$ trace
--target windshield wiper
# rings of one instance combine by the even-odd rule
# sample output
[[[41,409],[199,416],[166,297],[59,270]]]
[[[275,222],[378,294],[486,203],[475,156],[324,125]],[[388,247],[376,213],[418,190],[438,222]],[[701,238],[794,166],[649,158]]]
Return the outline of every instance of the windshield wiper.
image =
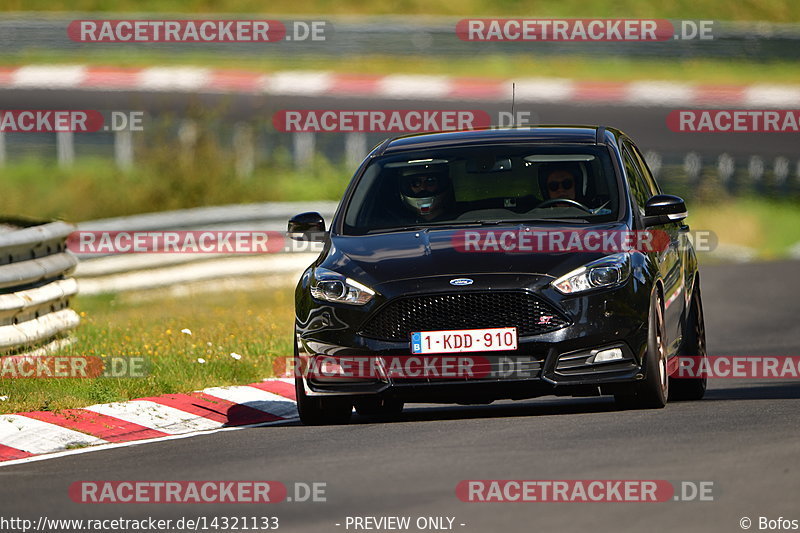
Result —
[[[457,221],[446,223],[437,224],[437,226],[461,226],[468,225],[493,226],[505,224],[514,225],[527,225],[533,223],[560,223],[581,224],[588,223],[588,221],[584,219],[572,218],[567,219],[547,218],[543,218],[541,219],[517,219],[501,220],[479,221]]]
[[[496,225],[500,224],[507,223],[507,221],[495,221],[491,220],[487,221],[462,221],[454,220],[454,221],[435,223],[430,225],[429,227],[433,227],[460,226],[470,225],[471,226],[481,226]]]
[[[505,223],[505,221],[454,221],[450,222],[444,222],[432,223],[423,225],[411,226],[380,228],[373,229],[366,232],[367,234],[378,233],[384,233],[408,231],[421,231],[456,226],[463,226],[467,225],[471,226],[494,225]]]
[[[368,230],[365,234],[384,233],[388,233],[408,231],[420,231],[429,228],[422,226],[406,226],[404,227],[395,227],[379,228]]]
[[[451,227],[474,226],[496,226],[504,224],[515,225],[527,225],[540,223],[557,224],[586,224],[590,222],[584,219],[572,218],[563,219],[555,218],[543,218],[539,219],[523,219],[501,220],[458,221],[432,223],[424,225],[379,228],[368,230],[365,234],[386,233],[390,233],[408,231],[420,231],[440,229]]]
[[[524,224],[539,223],[556,223],[579,224],[586,224],[590,222],[586,219],[576,218],[541,218],[539,219],[528,219],[519,222]]]

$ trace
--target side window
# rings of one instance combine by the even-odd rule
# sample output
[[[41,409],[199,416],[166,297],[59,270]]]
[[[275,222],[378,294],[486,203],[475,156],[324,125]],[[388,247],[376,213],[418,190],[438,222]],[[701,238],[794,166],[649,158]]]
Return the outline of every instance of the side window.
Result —
[[[661,194],[661,190],[649,169],[644,158],[638,148],[631,143],[629,146],[632,150],[633,155],[635,156],[643,173],[644,180],[647,187],[650,192],[650,196]]]
[[[640,170],[634,158],[631,154],[626,144],[623,144],[622,155],[628,181],[634,201],[635,207],[638,211],[640,215],[644,216],[644,206],[651,195],[646,186]]]

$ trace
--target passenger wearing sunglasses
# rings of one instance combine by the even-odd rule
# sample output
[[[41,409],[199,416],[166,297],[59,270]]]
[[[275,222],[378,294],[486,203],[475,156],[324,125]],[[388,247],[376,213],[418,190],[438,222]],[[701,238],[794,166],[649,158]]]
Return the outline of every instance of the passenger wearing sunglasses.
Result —
[[[571,201],[572,205],[581,206],[592,214],[603,215],[611,213],[611,209],[607,208],[610,202],[608,195],[603,196],[592,193],[587,193],[587,184],[583,182],[584,176],[580,164],[573,162],[555,162],[542,165],[539,169],[538,180],[543,200],[536,207],[560,207],[569,206]]]
[[[543,192],[545,199],[565,199],[576,200],[577,180],[578,174],[568,166],[551,166],[543,169],[544,181]]]

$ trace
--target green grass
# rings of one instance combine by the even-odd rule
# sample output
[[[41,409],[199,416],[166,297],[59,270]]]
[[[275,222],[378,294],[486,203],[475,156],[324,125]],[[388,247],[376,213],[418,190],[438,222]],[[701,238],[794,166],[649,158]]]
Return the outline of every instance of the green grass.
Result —
[[[187,115],[196,120],[198,135],[192,148],[183,147],[177,138],[178,121],[173,117],[165,116],[145,124],[145,132],[136,136],[135,167],[129,171],[119,170],[110,157],[79,155],[71,168],[60,168],[54,160],[33,156],[18,158],[13,155],[5,166],[0,168],[0,179],[4,185],[4,213],[37,218],[58,218],[74,222],[138,213],[247,202],[329,199],[338,199],[353,170],[321,159],[312,160],[302,171],[296,170],[287,149],[272,145],[269,158],[257,166],[252,176],[242,177],[236,175],[235,152],[230,145],[231,133],[218,118],[223,109],[210,110],[194,106]],[[263,128],[268,116],[253,124]]]
[[[272,201],[338,200],[352,174],[352,169],[316,160],[307,170],[299,171],[279,161],[260,166],[252,177],[245,179],[236,176],[231,165],[225,166],[222,162],[201,159],[182,162],[174,160],[149,161],[132,172],[119,171],[106,159],[82,158],[70,169],[59,168],[52,162],[30,159],[0,168],[0,180],[3,184],[3,214],[49,219],[54,218],[75,222],[147,212],[171,210],[205,206]],[[228,156],[220,155],[221,160],[227,160]]]
[[[380,2],[364,2],[360,0],[309,0],[301,3],[291,0],[274,0],[267,2],[255,0],[12,0],[5,0],[2,10],[53,11],[84,11],[194,13],[226,12],[239,13],[370,15],[390,14],[413,15],[444,15],[456,17],[481,16],[554,17],[669,18],[730,20],[765,20],[783,22],[800,20],[800,5],[792,0],[747,0],[739,2],[729,2],[721,0],[675,0],[667,2],[624,0],[463,0],[456,2],[441,0],[396,0]]]
[[[700,202],[689,203],[690,216],[687,221],[693,230],[710,230],[715,232],[720,242],[752,248],[760,260],[771,260],[785,258],[790,248],[800,242],[800,203],[782,200],[745,197],[721,202],[710,203]]]
[[[746,167],[739,166],[732,178],[738,189],[732,193],[721,183],[715,167],[704,166],[699,186],[690,185],[681,166],[664,166],[659,181],[664,191],[687,199],[690,214],[687,222],[693,230],[709,230],[715,233],[720,243],[747,247],[755,253],[755,257],[762,260],[771,260],[787,258],[790,248],[800,243],[800,195],[795,184],[793,193],[778,192],[774,173],[769,169],[760,180],[764,190],[757,189],[748,176]]]
[[[144,356],[150,369],[145,378],[108,378],[86,379],[67,378],[35,379],[0,379],[0,396],[8,396],[7,400],[0,403],[0,412],[9,413],[36,410],[50,411],[170,393],[188,392],[210,386],[252,383],[273,375],[273,360],[291,353],[291,326],[293,322],[293,290],[287,289],[197,295],[191,297],[132,301],[124,295],[110,295],[77,298],[73,306],[83,316],[76,343],[61,351],[60,355],[96,356],[106,358],[113,356]],[[242,356],[235,360],[231,352]],[[181,333],[188,328],[192,334]]]
[[[183,147],[177,138],[178,120],[168,115],[145,123],[145,131],[135,137],[135,168],[129,171],[117,169],[112,158],[78,154],[74,167],[60,168],[53,159],[33,156],[18,158],[11,149],[8,163],[0,169],[0,180],[3,184],[3,210],[5,214],[38,218],[58,218],[74,222],[138,213],[247,202],[329,199],[338,199],[352,174],[352,169],[317,158],[302,170],[296,170],[287,149],[275,144],[274,138],[269,141],[271,151],[268,159],[257,166],[252,176],[242,177],[236,175],[235,152],[230,145],[231,131],[219,118],[222,107],[212,110],[191,104],[187,117],[196,120],[197,138],[192,148]],[[263,131],[268,116],[252,122]]]

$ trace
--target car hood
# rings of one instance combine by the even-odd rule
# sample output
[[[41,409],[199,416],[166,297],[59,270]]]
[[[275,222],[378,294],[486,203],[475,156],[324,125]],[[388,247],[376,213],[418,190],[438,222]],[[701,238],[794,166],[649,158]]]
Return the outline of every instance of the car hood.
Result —
[[[532,231],[570,230],[575,231],[623,231],[628,229],[625,224],[602,224],[604,225],[557,227],[551,225],[541,226],[521,226],[517,225],[484,227],[428,229],[415,231],[405,231],[358,236],[332,235],[328,253],[320,265],[377,288],[380,284],[403,280],[445,276],[455,277],[506,274],[558,277],[593,260],[607,255],[612,252],[565,252],[495,251],[491,249],[479,252],[464,250],[464,231],[493,232],[498,238],[502,232],[520,232],[528,228]]]

